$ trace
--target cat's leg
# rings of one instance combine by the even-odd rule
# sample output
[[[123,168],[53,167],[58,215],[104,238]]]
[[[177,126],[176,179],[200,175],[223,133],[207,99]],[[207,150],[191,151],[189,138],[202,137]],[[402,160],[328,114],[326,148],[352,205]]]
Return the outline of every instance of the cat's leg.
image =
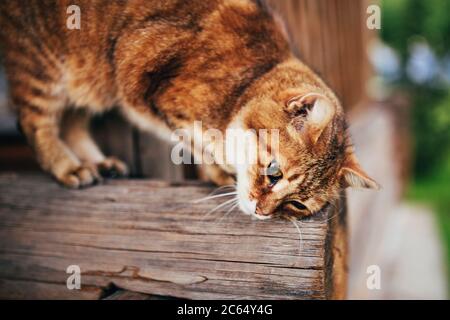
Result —
[[[232,185],[236,184],[235,177],[231,174],[222,169],[219,165],[213,164],[202,164],[200,168],[200,174],[201,178],[205,180],[209,180],[219,186]]]
[[[27,99],[23,97],[13,96],[13,101],[19,110],[19,119],[22,130],[26,136],[29,143],[34,150],[38,161],[43,169],[49,172],[62,184],[68,187],[76,188],[93,184],[96,180],[96,172],[91,168],[83,165],[77,157],[60,138],[60,116],[63,105],[63,101],[57,101],[58,98],[41,96],[38,100],[36,97]]]
[[[96,173],[96,178],[100,180],[100,176],[113,177],[124,176],[128,176],[128,168],[126,164],[120,160],[114,157],[105,157],[93,139],[89,130],[90,118],[90,114],[83,110],[71,111],[64,114],[61,125],[61,135],[63,139],[69,147],[86,167],[90,167],[92,171]]]

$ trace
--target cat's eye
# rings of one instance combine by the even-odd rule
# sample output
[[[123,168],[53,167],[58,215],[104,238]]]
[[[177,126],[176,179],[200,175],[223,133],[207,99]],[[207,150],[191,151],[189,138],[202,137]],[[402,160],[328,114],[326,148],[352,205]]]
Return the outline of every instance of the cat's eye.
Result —
[[[291,201],[287,202],[287,204],[293,207],[297,210],[302,211],[307,210],[307,207],[302,203],[298,201],[294,200],[295,201]]]
[[[266,176],[267,174],[271,186],[274,186],[282,177],[283,176],[281,170],[277,161],[276,160],[272,160],[272,161],[267,168],[266,172]]]

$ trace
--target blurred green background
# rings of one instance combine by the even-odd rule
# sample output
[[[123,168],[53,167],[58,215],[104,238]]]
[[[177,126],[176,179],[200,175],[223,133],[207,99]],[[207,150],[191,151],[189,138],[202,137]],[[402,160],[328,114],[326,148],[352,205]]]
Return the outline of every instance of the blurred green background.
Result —
[[[407,193],[408,201],[425,203],[433,208],[437,215],[442,234],[447,250],[447,265],[450,265],[450,142],[450,0],[382,0],[382,19],[381,38],[386,45],[391,48],[395,58],[391,68],[384,68],[384,80],[389,87],[395,91],[406,92],[412,101],[411,118],[411,126],[413,137],[413,170],[410,184]]]

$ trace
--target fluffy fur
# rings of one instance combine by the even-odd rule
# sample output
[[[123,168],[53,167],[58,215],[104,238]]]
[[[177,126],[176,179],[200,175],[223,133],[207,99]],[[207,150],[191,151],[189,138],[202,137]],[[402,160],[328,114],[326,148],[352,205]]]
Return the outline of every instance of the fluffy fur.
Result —
[[[246,129],[278,129],[280,133],[280,149],[274,155],[268,142],[262,154],[272,154],[281,166],[282,178],[274,186],[262,173],[272,160],[269,156],[259,157],[255,165],[228,166],[210,165],[207,172],[217,184],[230,183],[236,174],[241,210],[259,217],[271,217],[281,206],[301,215],[315,212],[338,195],[339,189],[347,186],[376,187],[376,183],[361,170],[349,146],[342,107],[332,91],[308,68],[293,56],[285,39],[268,10],[257,1],[243,0],[211,0],[207,1],[151,0],[32,0],[28,1],[1,1],[0,6],[0,40],[3,48],[5,65],[10,85],[11,100],[18,113],[21,126],[43,169],[49,172],[63,185],[74,188],[92,184],[100,178],[99,169],[112,169],[124,175],[128,172],[121,160],[105,157],[90,137],[87,124],[91,115],[103,112],[117,106],[130,121],[141,128],[167,137],[175,128],[190,128],[194,121],[201,120],[205,129],[214,128],[223,131],[231,127]],[[67,7],[73,3],[81,7],[81,30],[70,30],[66,27]],[[293,201],[301,202],[305,208],[301,209],[292,206]]]

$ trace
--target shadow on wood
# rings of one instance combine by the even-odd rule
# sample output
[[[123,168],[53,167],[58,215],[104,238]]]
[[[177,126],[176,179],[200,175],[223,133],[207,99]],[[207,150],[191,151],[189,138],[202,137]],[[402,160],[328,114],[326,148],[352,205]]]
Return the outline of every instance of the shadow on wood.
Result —
[[[205,214],[221,202],[213,200],[197,203],[191,201],[205,196],[213,190],[210,186],[196,182],[177,184],[145,180],[127,180],[113,181],[85,190],[68,190],[62,188],[44,175],[0,174],[0,298],[22,298],[99,299],[111,294],[111,287],[126,291],[161,296],[198,299],[228,298],[281,299],[309,299],[344,298],[346,289],[346,264],[345,208],[339,205],[329,206],[314,216],[299,222],[302,235],[301,244],[299,233],[291,222],[278,220],[256,221],[236,210],[225,216],[227,210],[222,208],[209,215]],[[69,275],[65,272],[69,265],[78,265],[81,270],[81,290],[68,290],[65,284]]]

